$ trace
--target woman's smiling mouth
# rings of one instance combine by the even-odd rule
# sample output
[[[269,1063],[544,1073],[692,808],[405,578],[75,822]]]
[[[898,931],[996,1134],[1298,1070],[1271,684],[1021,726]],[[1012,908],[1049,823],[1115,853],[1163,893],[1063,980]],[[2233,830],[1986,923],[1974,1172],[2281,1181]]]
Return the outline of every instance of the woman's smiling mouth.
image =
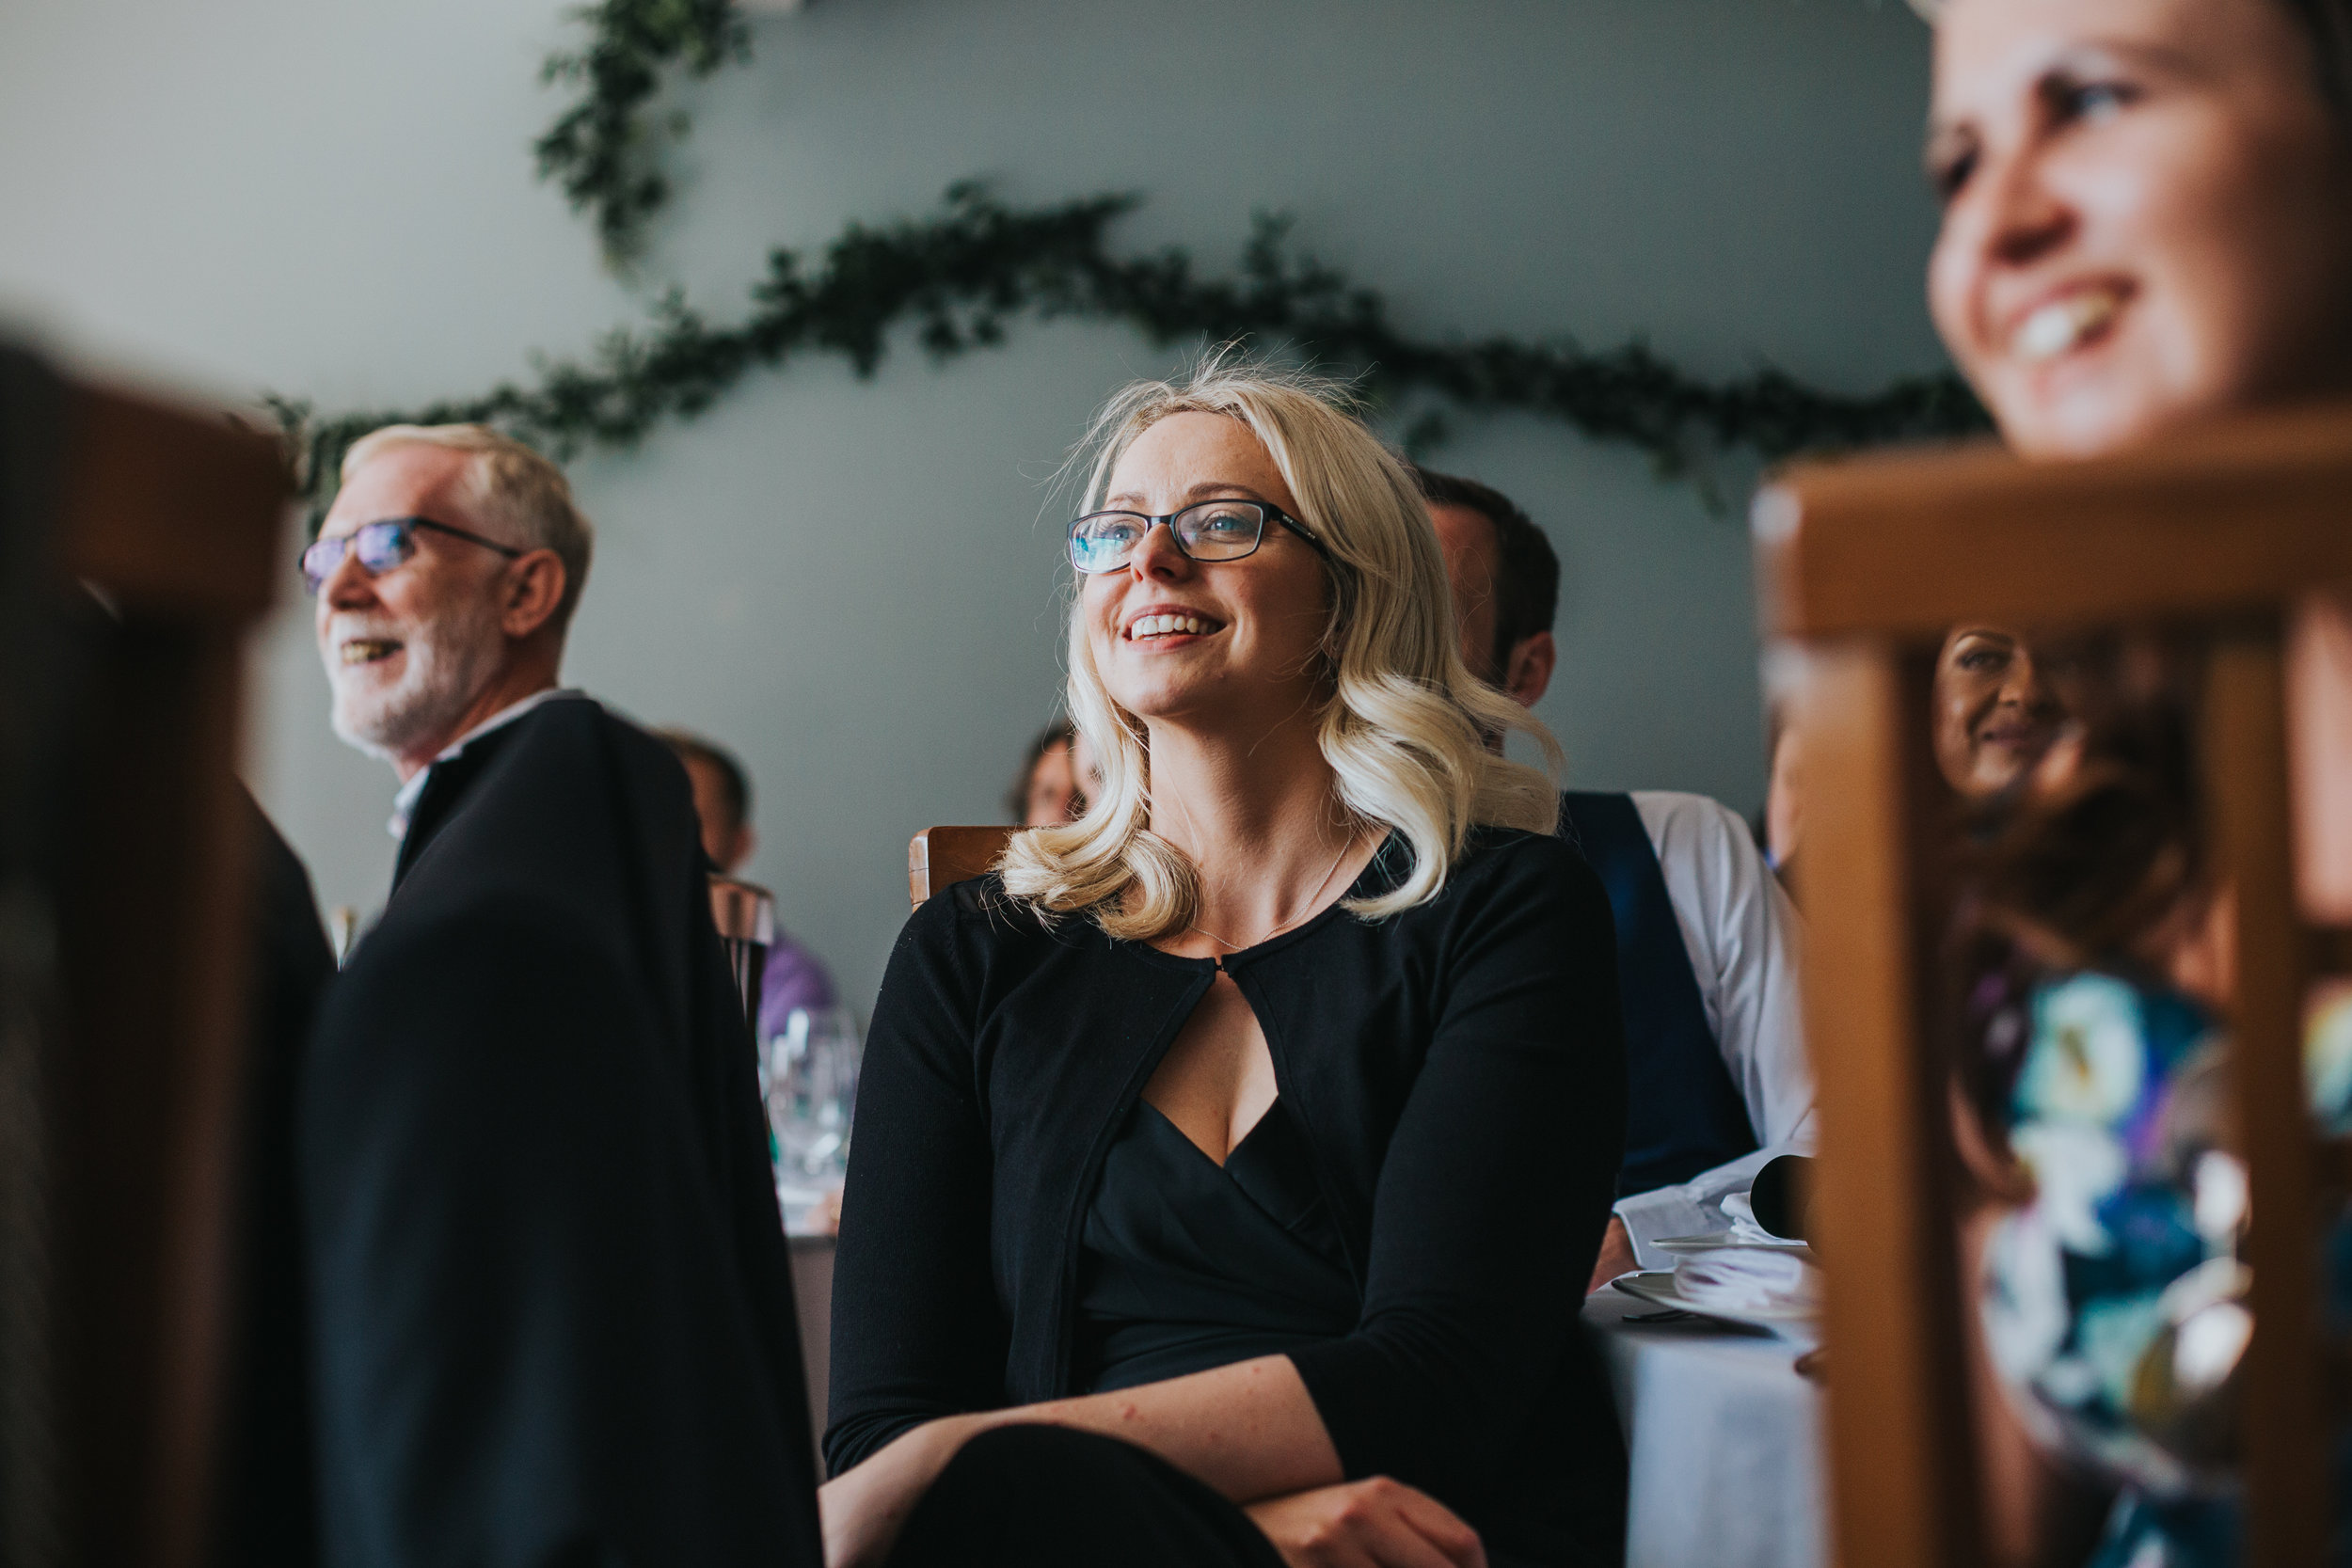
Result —
[[[2011,332],[2009,347],[2013,356],[2026,364],[2042,364],[2054,360],[2104,336],[2120,315],[2128,298],[2128,291],[2119,284],[2105,283],[2073,289],[2027,312]]]
[[[1131,641],[1141,641],[1174,636],[1205,635],[1223,629],[1223,623],[1198,614],[1159,612],[1142,615],[1130,622],[1122,633],[1124,639]]]

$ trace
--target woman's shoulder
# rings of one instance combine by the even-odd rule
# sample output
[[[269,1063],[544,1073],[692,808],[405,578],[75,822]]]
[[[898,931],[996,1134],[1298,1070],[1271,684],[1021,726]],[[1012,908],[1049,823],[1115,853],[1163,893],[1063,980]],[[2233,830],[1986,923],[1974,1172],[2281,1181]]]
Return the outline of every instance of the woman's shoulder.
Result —
[[[1486,883],[1523,881],[1534,882],[1596,880],[1581,853],[1559,835],[1494,825],[1480,825],[1470,831],[1454,868],[1456,879],[1479,879]]]
[[[1043,913],[1029,902],[1007,893],[1000,874],[993,871],[940,889],[915,909],[905,930],[913,937],[992,942],[1015,942],[1051,936],[1061,922]]]
[[[1048,919],[1025,902],[1007,895],[997,878],[993,874],[943,888],[913,911],[895,942],[877,1004],[877,1020],[906,1006],[970,1020],[999,998],[1073,956],[1091,936],[1101,939],[1092,925],[1077,917]]]
[[[1451,867],[1445,887],[1433,906],[1441,910],[1567,905],[1581,916],[1609,917],[1606,892],[1581,852],[1555,834],[1493,825],[1474,826]]]
[[[1095,929],[1082,915],[1052,916],[1026,900],[1009,894],[995,872],[942,888],[914,911],[901,932],[899,946],[928,960],[926,968],[943,962],[995,968],[1065,950]]]

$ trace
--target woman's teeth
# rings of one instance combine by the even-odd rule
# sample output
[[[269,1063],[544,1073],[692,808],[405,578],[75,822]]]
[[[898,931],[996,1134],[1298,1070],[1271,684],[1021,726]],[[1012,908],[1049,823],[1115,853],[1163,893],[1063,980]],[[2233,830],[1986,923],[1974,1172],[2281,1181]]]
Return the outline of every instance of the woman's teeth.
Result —
[[[400,649],[402,644],[394,640],[354,640],[342,643],[341,650],[342,664],[348,666],[376,661],[389,657]]]
[[[2112,321],[2122,306],[2121,296],[2109,289],[2080,290],[2034,310],[2017,330],[2013,340],[2014,352],[2029,362],[2044,362],[2069,352]]]
[[[1214,623],[1190,615],[1158,615],[1140,618],[1130,626],[1128,634],[1130,640],[1141,640],[1152,637],[1180,634],[1202,634],[1212,629]]]

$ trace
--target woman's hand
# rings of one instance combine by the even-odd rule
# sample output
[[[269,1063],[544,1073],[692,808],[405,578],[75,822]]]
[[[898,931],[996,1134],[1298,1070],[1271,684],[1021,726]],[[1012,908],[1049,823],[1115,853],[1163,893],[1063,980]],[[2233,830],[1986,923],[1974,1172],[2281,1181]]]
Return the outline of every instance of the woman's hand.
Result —
[[[1245,1511],[1292,1568],[1486,1568],[1486,1560],[1477,1532],[1427,1494],[1382,1476],[1267,1498],[1248,1505]]]
[[[930,1421],[903,1434],[849,1471],[818,1488],[818,1498],[826,1568],[876,1568],[888,1555],[915,1506],[965,1441],[979,1433],[984,1423],[977,1418],[948,1418]]]

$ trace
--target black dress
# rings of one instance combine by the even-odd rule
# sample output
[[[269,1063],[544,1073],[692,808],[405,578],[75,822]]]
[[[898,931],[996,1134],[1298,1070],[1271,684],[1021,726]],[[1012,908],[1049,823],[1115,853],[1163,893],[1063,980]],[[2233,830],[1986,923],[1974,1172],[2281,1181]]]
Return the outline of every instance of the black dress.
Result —
[[[1311,1149],[1279,1098],[1219,1166],[1148,1101],[1138,1100],[1104,1163],[1102,1183],[1086,1220],[1081,1259],[1076,1381],[1090,1393],[1136,1386],[1343,1337],[1355,1327],[1360,1303],[1316,1180]]]
[[[1220,966],[1112,939],[1084,921],[1043,922],[987,879],[945,891],[917,912],[899,940],[869,1034],[835,1275],[829,1464],[838,1475],[925,1419],[1141,1384],[1271,1353],[1292,1359],[1350,1481],[1385,1475],[1429,1493],[1480,1531],[1491,1559],[1549,1564],[1615,1562],[1622,1553],[1623,1455],[1613,1410],[1578,1315],[1614,1191],[1624,1131],[1625,1082],[1610,906],[1590,868],[1557,839],[1490,829],[1473,834],[1437,899],[1375,922],[1335,908],[1223,963],[1267,1037],[1278,1105],[1222,1170],[1140,1101],[1141,1090]],[[1180,1516],[1213,1537],[1238,1520],[1249,1538],[1200,1562],[1254,1561],[1266,1546],[1235,1508],[1141,1450],[1082,1433],[1030,1433],[967,1447],[911,1519],[901,1556],[923,1562],[920,1543],[1007,1538],[1003,1560],[1159,1560],[1100,1536],[1090,1557],[1050,1536],[1057,1518],[1076,1534]],[[1360,898],[1394,884],[1409,864],[1393,837],[1350,892]],[[987,1513],[950,1519],[949,1497]]]

